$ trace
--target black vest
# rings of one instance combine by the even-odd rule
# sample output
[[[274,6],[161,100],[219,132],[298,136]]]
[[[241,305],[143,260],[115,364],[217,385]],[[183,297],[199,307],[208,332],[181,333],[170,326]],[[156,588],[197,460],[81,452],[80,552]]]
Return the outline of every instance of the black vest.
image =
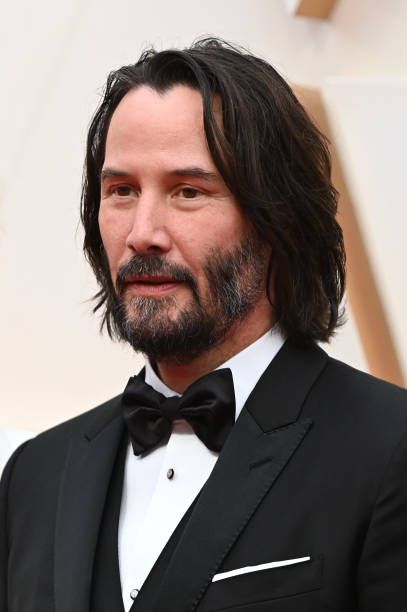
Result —
[[[126,453],[128,442],[127,433],[122,439],[111,478],[100,528],[94,563],[91,596],[90,612],[124,612],[121,590],[118,555],[118,529]],[[149,574],[131,608],[131,612],[149,612],[153,609],[157,591],[159,588],[169,562],[187,522],[195,502],[193,502],[169,540]]]

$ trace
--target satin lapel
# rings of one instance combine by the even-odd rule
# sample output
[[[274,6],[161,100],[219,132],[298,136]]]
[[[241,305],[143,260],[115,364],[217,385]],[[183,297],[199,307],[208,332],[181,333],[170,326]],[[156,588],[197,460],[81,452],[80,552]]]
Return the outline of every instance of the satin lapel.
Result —
[[[326,363],[326,354],[315,347],[302,351],[286,343],[262,377],[249,399],[224,447],[211,476],[202,490],[186,527],[175,550],[158,592],[154,612],[168,612],[168,609],[184,612],[195,610],[217,570],[262,500],[286,466],[312,425],[309,419],[297,420],[305,397]],[[272,394],[276,389],[276,399]]]
[[[123,428],[122,417],[115,408],[106,421],[101,426],[98,422],[92,432],[77,434],[72,440],[60,489],[57,512],[55,540],[55,612],[89,612],[90,594],[94,555],[108,486]]]

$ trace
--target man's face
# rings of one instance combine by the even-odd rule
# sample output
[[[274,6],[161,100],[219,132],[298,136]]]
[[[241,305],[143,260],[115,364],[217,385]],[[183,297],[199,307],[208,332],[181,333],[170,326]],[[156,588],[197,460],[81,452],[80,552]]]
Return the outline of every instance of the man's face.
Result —
[[[245,216],[216,169],[209,152],[204,133],[200,92],[179,84],[162,95],[145,85],[131,91],[123,98],[112,117],[108,132],[102,178],[99,226],[119,304],[114,316],[122,334],[134,347],[158,361],[186,362],[222,341],[232,329],[265,300],[265,280],[269,251],[258,240]]]

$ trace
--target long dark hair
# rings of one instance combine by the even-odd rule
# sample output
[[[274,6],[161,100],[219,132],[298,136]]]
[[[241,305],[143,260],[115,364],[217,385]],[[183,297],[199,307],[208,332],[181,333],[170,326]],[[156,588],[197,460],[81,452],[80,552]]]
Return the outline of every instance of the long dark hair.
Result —
[[[117,333],[112,316],[112,284],[98,224],[100,196],[100,176],[105,154],[105,143],[111,117],[122,98],[131,90],[143,84],[163,93],[176,84],[184,84],[200,91],[202,96],[204,128],[210,152],[218,170],[260,237],[272,246],[272,259],[269,266],[268,289],[274,317],[288,336],[297,341],[327,341],[341,320],[340,303],[344,294],[345,274],[345,256],[342,232],[336,220],[337,194],[330,180],[331,168],[327,139],[312,122],[286,82],[267,62],[223,41],[211,38],[198,41],[185,50],[145,51],[136,64],[123,67],[109,74],[103,99],[92,120],[88,134],[82,196],[81,216],[85,231],[84,250],[100,286],[94,310],[103,309],[102,328],[105,324],[110,335]],[[216,93],[221,98],[223,125],[221,130],[215,118],[212,99]]]

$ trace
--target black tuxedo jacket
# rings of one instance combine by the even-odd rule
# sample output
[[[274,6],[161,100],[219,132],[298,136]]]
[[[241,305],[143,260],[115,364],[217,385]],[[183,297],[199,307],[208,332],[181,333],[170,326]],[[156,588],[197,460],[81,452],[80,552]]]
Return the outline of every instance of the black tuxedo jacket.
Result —
[[[325,611],[402,612],[407,610],[407,407],[406,392],[330,359],[319,347],[299,348],[287,341],[256,386],[232,431],[210,477],[184,523],[170,541],[159,572],[153,570],[145,585],[151,595],[133,608],[138,612],[202,612],[217,611],[256,612],[314,612]],[[38,436],[17,451],[7,466],[2,480],[0,561],[2,584],[0,611],[7,612],[89,612],[94,560],[108,484],[123,431],[119,397],[98,408]],[[309,561],[258,571],[258,565],[310,556]],[[212,582],[214,575],[249,566],[253,568],[247,573]]]

